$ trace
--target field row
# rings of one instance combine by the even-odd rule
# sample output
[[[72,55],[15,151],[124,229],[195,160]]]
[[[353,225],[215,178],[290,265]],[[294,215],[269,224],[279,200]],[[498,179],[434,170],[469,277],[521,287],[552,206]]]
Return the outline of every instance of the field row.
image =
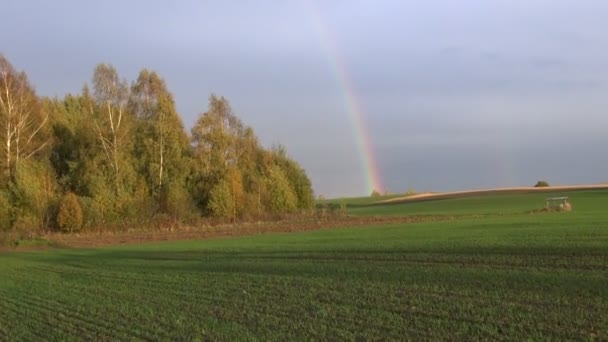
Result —
[[[452,211],[457,215],[473,217],[418,223],[372,222],[370,226],[225,238],[130,245],[93,249],[65,249],[0,255],[0,340],[70,340],[76,338],[110,340],[163,340],[174,339],[205,340],[404,340],[606,340],[608,336],[608,192],[575,192],[575,210],[568,213],[525,214],[519,211],[525,201],[538,201],[524,196],[490,198],[493,207],[517,208],[516,213],[483,215],[487,206],[471,212],[476,202],[462,203],[458,212],[458,199],[437,204],[419,204],[420,209]],[[400,205],[372,208],[396,213]]]
[[[329,338],[362,338],[439,337],[462,338],[471,334],[487,338],[528,335],[532,336],[577,338],[595,334],[608,323],[604,314],[608,309],[605,290],[598,290],[608,279],[580,266],[596,263],[595,257],[579,258],[574,268],[539,270],[514,266],[500,268],[480,267],[475,263],[403,263],[403,257],[361,253],[357,257],[362,262],[346,257],[328,259],[318,254],[276,253],[272,256],[251,254],[231,256],[220,253],[123,252],[118,253],[62,254],[55,260],[40,260],[34,257],[20,269],[4,270],[0,281],[1,311],[5,313],[0,320],[0,337],[12,339],[18,337],[37,339],[45,334],[59,340],[75,334],[89,338],[150,339],[159,338],[252,336],[270,338],[306,336]]]

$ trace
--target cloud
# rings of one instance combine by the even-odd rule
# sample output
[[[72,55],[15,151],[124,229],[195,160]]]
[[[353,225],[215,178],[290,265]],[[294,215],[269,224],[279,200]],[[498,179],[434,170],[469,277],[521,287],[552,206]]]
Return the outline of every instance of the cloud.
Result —
[[[553,57],[531,57],[530,60],[530,65],[535,68],[542,69],[563,69],[569,65],[565,60]]]
[[[338,82],[329,56],[312,24],[312,16],[320,13],[343,60],[337,61],[347,70],[378,152],[383,176],[392,189],[431,187],[436,190],[529,182],[529,178],[552,171],[556,179],[573,182],[597,179],[606,169],[608,161],[596,157],[594,161],[583,161],[584,150],[599,154],[598,146],[605,146],[608,67],[608,50],[604,43],[608,29],[604,16],[608,3],[547,0],[529,2],[467,0],[451,3],[443,1],[357,1],[317,2],[317,12],[312,12],[306,2],[259,2],[235,3],[188,1],[176,3],[107,1],[90,4],[68,1],[44,2],[23,0],[7,2],[2,11],[7,14],[0,23],[0,37],[4,54],[20,69],[24,69],[42,96],[77,92],[90,77],[96,62],[111,62],[127,79],[133,79],[142,66],[157,70],[167,81],[186,124],[192,124],[197,114],[205,109],[210,92],[226,95],[243,121],[253,126],[264,144],[280,142],[307,168],[317,190],[327,195],[360,194],[366,187],[342,85]],[[553,146],[554,136],[565,137],[576,146],[563,155],[564,146]],[[500,173],[492,167],[508,157],[511,168]],[[577,167],[550,169],[541,165],[566,165],[570,163]],[[542,151],[544,164],[535,162]],[[579,165],[595,168],[581,172]]]

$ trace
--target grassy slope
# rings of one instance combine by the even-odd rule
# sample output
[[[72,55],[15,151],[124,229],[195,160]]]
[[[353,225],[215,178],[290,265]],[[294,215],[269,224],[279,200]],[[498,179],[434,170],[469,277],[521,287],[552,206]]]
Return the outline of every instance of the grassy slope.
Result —
[[[359,198],[353,202],[346,202],[350,208],[349,212],[354,215],[391,215],[398,216],[418,214],[444,214],[448,215],[471,214],[495,214],[502,213],[506,214],[521,213],[542,208],[545,204],[545,198],[552,197],[568,196],[574,208],[580,207],[583,211],[598,207],[605,206],[608,190],[586,190],[582,191],[564,191],[545,193],[525,193],[517,194],[483,195],[465,196],[460,198],[437,200],[421,200],[416,202],[375,205],[371,202],[361,206]]]
[[[585,339],[595,336],[605,339],[608,334],[608,191],[571,193],[575,210],[571,213],[515,215],[435,223],[359,228],[199,241],[173,242],[92,250],[62,250],[0,255],[0,338],[59,339],[75,334],[92,337],[123,338],[143,338],[208,337],[240,339],[252,338],[281,340],[302,337],[353,339],[357,337],[399,339],[441,338],[462,339],[471,335],[486,339],[506,338],[519,340],[524,338]],[[521,195],[515,198],[486,198],[477,211],[520,211],[538,200]],[[474,202],[420,202],[417,209],[431,213],[476,213]],[[386,207],[372,207],[379,213],[393,213],[399,206]]]

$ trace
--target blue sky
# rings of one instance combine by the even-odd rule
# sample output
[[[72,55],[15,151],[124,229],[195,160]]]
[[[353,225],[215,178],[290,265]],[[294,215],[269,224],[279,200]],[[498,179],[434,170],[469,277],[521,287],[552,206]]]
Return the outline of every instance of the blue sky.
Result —
[[[125,78],[132,81],[143,66],[158,71],[167,81],[187,127],[206,107],[211,92],[228,97],[239,117],[254,128],[263,144],[283,143],[308,172],[317,193],[329,196],[366,194],[365,180],[344,96],[314,23],[320,17],[340,53],[364,112],[385,185],[392,191],[435,191],[532,184],[541,179],[562,184],[608,182],[608,158],[604,157],[608,141],[608,23],[608,1],[535,0],[389,1],[99,1],[10,1],[3,1],[0,25],[0,50],[17,68],[25,70],[41,95],[58,96],[79,91],[99,62],[111,62]]]

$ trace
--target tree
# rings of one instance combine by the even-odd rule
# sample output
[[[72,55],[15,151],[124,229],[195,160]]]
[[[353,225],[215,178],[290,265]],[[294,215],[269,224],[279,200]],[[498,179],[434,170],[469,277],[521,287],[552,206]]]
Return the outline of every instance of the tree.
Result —
[[[314,195],[312,189],[311,182],[306,173],[296,161],[288,157],[286,150],[283,146],[279,145],[273,149],[274,157],[278,166],[283,170],[297,198],[297,207],[300,209],[312,209],[314,205]]]
[[[103,152],[97,139],[93,113],[95,109],[93,102],[85,88],[82,95],[66,95],[64,99],[45,100],[44,102],[52,118],[51,122],[54,141],[49,159],[62,187],[62,193],[72,191],[81,196],[91,196],[89,184],[91,172],[100,172],[100,161],[103,157]]]
[[[269,180],[268,178],[270,193],[270,207],[271,211],[277,213],[294,211],[297,207],[297,198],[286,175],[280,167],[273,165],[269,171]]]
[[[0,158],[0,164],[3,170],[3,175],[8,179],[12,178],[20,161],[30,159],[49,145],[50,141],[47,127],[48,115],[42,111],[37,97],[24,72],[17,72],[6,58],[0,54],[0,137],[3,147],[3,158]]]
[[[233,113],[229,103],[225,98],[211,95],[209,102],[209,110],[201,115],[194,127],[192,129],[192,140],[194,149],[194,153],[206,173],[218,173],[223,174],[229,165],[237,165],[242,152],[239,145],[239,138],[244,135],[245,130],[241,122]]]
[[[232,167],[227,172],[224,178],[219,181],[213,188],[210,193],[208,208],[213,216],[230,218],[234,222],[238,216],[240,216],[244,199],[244,195],[242,183],[242,176],[240,172],[237,168]]]
[[[88,224],[99,225],[106,225],[133,218],[121,217],[127,213],[125,206],[133,206],[135,201],[138,206],[142,206],[147,200],[140,198],[135,199],[133,189],[128,192],[118,188],[115,181],[115,174],[114,170],[109,162],[98,135],[100,109],[90,94],[85,84],[81,95],[68,95],[62,100],[55,100],[48,106],[51,113],[54,141],[50,160],[61,187],[60,193],[74,192],[80,199]],[[127,167],[130,156],[125,150],[121,163]],[[133,187],[137,190],[136,183],[130,178]],[[120,172],[130,171],[128,167]],[[129,197],[132,201],[126,201]]]
[[[122,181],[124,172],[121,173],[121,165],[130,147],[128,136],[129,130],[130,118],[126,110],[126,106],[129,98],[129,90],[126,81],[120,79],[116,70],[113,66],[104,64],[99,64],[95,69],[93,77],[94,97],[100,112],[95,121],[95,125],[97,136],[113,173],[112,177],[118,190],[123,187]]]
[[[238,168],[233,167],[228,170],[226,177],[226,181],[228,182],[230,190],[230,199],[232,203],[232,212],[229,214],[233,221],[236,221],[237,216],[240,216],[242,210],[243,198],[244,197],[243,188],[242,174]]]
[[[241,122],[234,114],[226,98],[211,95],[209,102],[209,108],[207,112],[201,114],[192,130],[193,173],[190,187],[193,192],[193,197],[200,208],[209,208],[211,190],[225,178],[228,171],[231,167],[238,167],[244,152],[241,142],[246,135],[246,130]]]
[[[81,228],[85,216],[87,225],[138,224],[153,218],[189,219],[194,212],[194,199],[201,214],[236,219],[271,212],[289,212],[312,206],[312,189],[305,171],[280,148],[276,151],[266,150],[259,143],[253,129],[242,124],[225,98],[211,95],[208,110],[200,115],[189,139],[165,82],[156,72],[143,69],[130,88],[111,65],[101,64],[95,68],[92,79],[92,93],[86,84],[80,95],[67,95],[62,99],[38,98],[23,72],[18,71],[0,54],[0,217],[0,228],[50,228],[52,221],[64,231],[75,231]]]
[[[153,196],[160,200],[160,197],[167,197],[168,192],[174,195],[178,193],[184,193],[185,183],[188,170],[189,148],[189,142],[181,120],[175,108],[173,97],[166,87],[164,80],[159,77],[156,72],[142,69],[136,82],[132,85],[130,105],[137,118],[137,127],[135,147],[135,154],[139,171],[144,177]]]
[[[246,127],[242,135],[237,141],[239,154],[237,166],[240,174],[243,195],[242,202],[239,206],[240,215],[249,217],[262,214],[264,206],[263,207],[262,199],[267,191],[264,165],[263,161],[264,157],[264,151],[260,146],[252,128]]]
[[[222,180],[214,186],[209,195],[209,202],[208,206],[210,211],[213,216],[218,217],[231,217],[235,209],[234,204],[232,200],[230,184],[227,180]]]
[[[537,182],[534,187],[548,187],[550,186],[548,182],[543,180],[541,180]]]

